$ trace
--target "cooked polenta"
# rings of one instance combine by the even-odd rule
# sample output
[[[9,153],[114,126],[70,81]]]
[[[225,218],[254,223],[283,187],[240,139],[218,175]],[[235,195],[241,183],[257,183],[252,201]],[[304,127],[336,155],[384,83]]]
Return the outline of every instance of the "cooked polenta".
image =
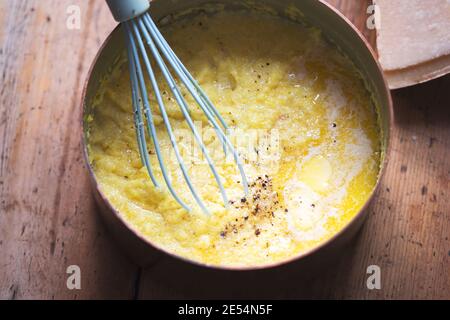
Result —
[[[184,181],[155,98],[149,85],[150,103],[164,160],[172,182],[178,194],[193,210],[187,211],[176,202],[165,185],[151,139],[147,139],[151,163],[160,187],[153,185],[139,155],[134,124],[128,70],[126,61],[106,78],[98,91],[93,112],[89,117],[89,157],[101,189],[116,209],[144,236],[161,248],[177,255],[206,264],[224,266],[258,266],[283,261],[317,246],[336,234],[357,214],[372,192],[378,179],[381,155],[380,128],[376,109],[360,75],[351,62],[323,37],[319,30],[273,16],[258,13],[225,11],[211,15],[201,14],[169,23],[161,29],[171,46],[211,99],[230,128],[227,133],[241,156],[249,186],[249,193],[244,195],[242,178],[229,152],[224,153],[220,141],[203,113],[186,90],[181,86],[183,94],[189,104],[189,111],[213,160],[227,192],[228,200],[225,206],[218,186],[162,74],[157,74],[160,90],[185,163],[195,187],[209,211],[206,215],[197,204]]]

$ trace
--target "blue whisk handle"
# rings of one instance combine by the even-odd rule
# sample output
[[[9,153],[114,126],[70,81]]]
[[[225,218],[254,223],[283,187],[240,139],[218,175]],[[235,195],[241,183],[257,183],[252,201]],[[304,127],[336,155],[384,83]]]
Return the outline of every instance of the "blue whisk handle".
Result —
[[[121,22],[127,21],[139,16],[144,13],[149,9],[150,5],[150,0],[106,0],[107,3],[116,21]]]

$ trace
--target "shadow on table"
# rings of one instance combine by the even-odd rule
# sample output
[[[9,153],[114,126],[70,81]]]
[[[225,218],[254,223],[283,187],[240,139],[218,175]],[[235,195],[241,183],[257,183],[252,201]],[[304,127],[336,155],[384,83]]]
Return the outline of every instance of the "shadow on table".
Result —
[[[449,106],[450,96],[450,75],[442,77],[419,85],[392,91],[392,95],[394,104],[395,121],[397,126],[402,127],[406,127],[410,126],[416,130],[422,128],[424,129],[431,126],[436,127],[448,128],[450,125],[450,110]]]

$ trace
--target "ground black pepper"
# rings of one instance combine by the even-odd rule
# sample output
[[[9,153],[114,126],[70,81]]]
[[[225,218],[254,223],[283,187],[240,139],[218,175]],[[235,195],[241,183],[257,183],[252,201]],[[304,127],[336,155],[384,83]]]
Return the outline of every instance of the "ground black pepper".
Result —
[[[251,214],[246,214],[239,218],[234,218],[233,221],[225,225],[224,229],[220,234],[222,238],[224,238],[231,233],[236,235],[240,230],[251,227],[255,229],[255,235],[257,236],[261,233],[261,229],[256,227],[262,223],[269,223],[273,226],[274,225],[272,220],[276,218],[276,212],[280,210],[285,212],[289,211],[280,205],[279,194],[273,191],[273,183],[271,178],[266,174],[262,176],[259,176],[249,184],[250,190],[250,196],[241,198],[237,201],[233,200],[228,201],[237,209],[243,209]]]

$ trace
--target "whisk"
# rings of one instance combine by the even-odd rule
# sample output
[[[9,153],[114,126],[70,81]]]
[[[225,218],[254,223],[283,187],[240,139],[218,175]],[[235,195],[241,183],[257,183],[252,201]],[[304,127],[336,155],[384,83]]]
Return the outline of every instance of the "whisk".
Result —
[[[197,143],[200,148],[219,187],[226,208],[229,202],[224,186],[198,131],[189,113],[189,107],[181,92],[176,80],[169,70],[171,69],[199,106],[214,129],[221,143],[225,153],[230,151],[239,170],[245,194],[248,194],[248,184],[241,159],[226,134],[228,127],[225,121],[211,101],[173,51],[158,29],[148,12],[150,5],[149,0],[106,0],[116,21],[122,23],[125,31],[131,85],[134,119],[138,146],[142,163],[146,168],[152,182],[156,187],[160,187],[150,163],[146,138],[146,130],[151,138],[163,177],[168,189],[176,201],[187,210],[192,210],[179,196],[175,190],[168,174],[161,151],[149,101],[149,95],[147,91],[146,80],[141,62],[142,61],[155,96],[166,130],[185,181],[196,202],[205,213],[210,213],[194,187],[182,158],[169,120],[151,61],[146,49],[149,49],[155,64],[160,70],[172,93]]]

